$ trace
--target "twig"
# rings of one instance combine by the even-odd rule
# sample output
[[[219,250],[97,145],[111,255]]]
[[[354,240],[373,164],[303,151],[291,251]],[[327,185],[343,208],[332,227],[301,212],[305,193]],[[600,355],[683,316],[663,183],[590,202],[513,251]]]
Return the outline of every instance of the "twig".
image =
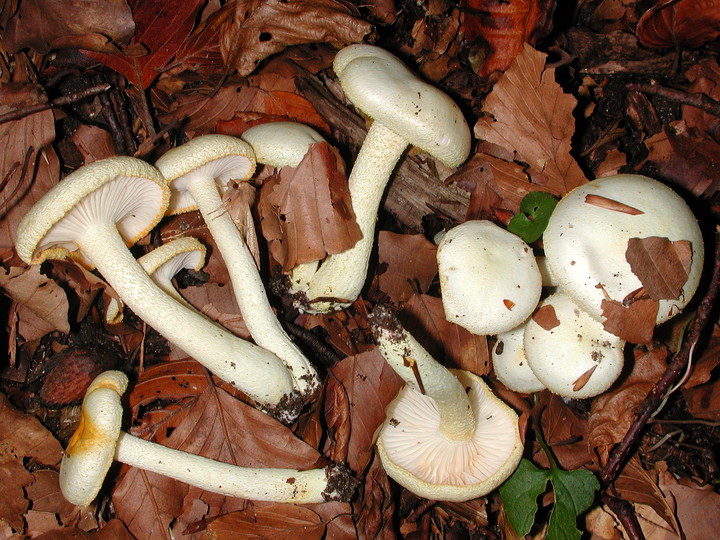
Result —
[[[680,90],[662,86],[656,83],[647,84],[639,83],[631,83],[626,86],[630,90],[648,94],[660,96],[672,101],[697,108],[714,116],[720,117],[720,101],[715,100],[703,93],[691,93]]]
[[[605,485],[609,485],[616,477],[640,437],[640,433],[643,429],[672,386],[682,374],[688,361],[692,350],[708,323],[720,289],[720,234],[716,234],[714,252],[714,267],[708,290],[697,309],[695,318],[691,324],[682,346],[659,381],[658,381],[640,406],[638,415],[626,433],[624,438],[612,451],[607,463],[600,473],[600,479]]]
[[[630,540],[644,540],[645,538],[639,523],[630,503],[627,501],[612,496],[604,492],[601,498],[602,502],[615,514],[625,530]]]
[[[22,108],[0,115],[0,124],[20,119],[33,114],[58,106],[66,105],[80,101],[88,97],[103,93],[107,91],[111,88],[110,84],[105,83],[87,88],[55,99],[49,102],[34,105]]]

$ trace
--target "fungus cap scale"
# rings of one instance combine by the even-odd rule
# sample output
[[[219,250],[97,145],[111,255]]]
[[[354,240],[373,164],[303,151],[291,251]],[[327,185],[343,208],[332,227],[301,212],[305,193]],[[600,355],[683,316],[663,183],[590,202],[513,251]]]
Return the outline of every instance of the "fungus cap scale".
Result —
[[[556,206],[543,236],[547,264],[557,285],[571,295],[581,308],[599,321],[603,321],[602,304],[606,294],[613,300],[621,302],[631,293],[643,286],[633,271],[625,257],[630,238],[664,237],[671,241],[687,240],[691,243],[692,261],[690,273],[679,298],[672,300],[660,300],[656,321],[662,323],[678,313],[689,302],[698,286],[703,265],[704,252],[702,234],[693,213],[681,197],[662,183],[640,175],[616,175],[591,181],[571,191]],[[614,210],[605,205],[593,204],[593,197],[613,201],[636,210]]]

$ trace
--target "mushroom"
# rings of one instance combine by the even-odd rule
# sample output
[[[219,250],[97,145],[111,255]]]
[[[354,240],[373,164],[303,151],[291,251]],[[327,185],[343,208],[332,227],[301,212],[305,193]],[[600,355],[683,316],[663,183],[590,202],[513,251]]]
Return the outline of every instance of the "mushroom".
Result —
[[[293,469],[240,467],[163,446],[131,435],[121,431],[123,409],[120,399],[129,381],[123,372],[107,371],[100,374],[90,385],[83,401],[80,422],[67,447],[60,466],[60,487],[64,497],[71,503],[82,506],[89,505],[97,496],[113,460],[166,476],[211,492],[260,501],[299,503],[314,503],[335,500],[348,500],[353,493],[356,483],[344,467],[337,465],[303,471]]]
[[[397,58],[381,48],[364,44],[354,44],[343,49],[336,55],[333,66],[348,100],[373,120],[348,179],[352,204],[363,238],[350,249],[338,254],[332,254],[323,261],[311,282],[307,292],[307,311],[317,313],[346,308],[358,297],[364,284],[374,239],[375,224],[380,203],[386,185],[396,164],[408,146],[413,145],[432,155],[449,167],[457,167],[467,158],[470,148],[470,131],[460,109],[446,94],[420,80]]]
[[[179,303],[156,285],[127,248],[150,231],[164,215],[170,194],[162,176],[154,167],[138,159],[127,157],[114,157],[89,164],[72,173],[43,196],[21,220],[16,233],[16,250],[21,259],[28,264],[39,264],[47,259],[72,257],[96,269],[134,312],[162,335],[219,376],[240,389],[278,418],[289,422],[297,416],[298,400],[292,399],[293,381],[282,363],[273,355],[239,338],[195,311]]]
[[[379,429],[377,440],[378,453],[388,475],[416,495],[434,500],[465,501],[487,494],[501,484],[514,470],[520,461],[523,449],[518,428],[518,418],[514,411],[494,395],[481,378],[467,371],[447,369],[437,362],[398,322],[385,306],[377,306],[372,315],[372,327],[380,350],[388,364],[399,374],[406,384],[386,410],[386,420]]]
[[[664,238],[671,242],[689,242],[691,260],[685,281],[678,294],[671,298],[660,299],[655,323],[660,324],[676,314],[690,301],[699,283],[704,257],[702,234],[693,213],[680,196],[662,183],[640,175],[615,175],[594,180],[574,189],[557,204],[543,236],[546,260],[554,284],[571,296],[574,302],[595,319],[604,321],[602,301],[610,299],[622,302],[644,286],[626,258],[631,239],[647,240],[653,237]],[[686,270],[679,267],[677,274]]]
[[[533,373],[550,391],[564,397],[579,399],[591,397],[606,391],[620,375],[624,362],[624,341],[604,329],[602,324],[581,309],[568,294],[557,291],[541,302],[538,309],[525,325],[523,342],[526,356]]]
[[[229,180],[245,180],[251,176],[255,168],[254,152],[248,143],[237,138],[223,135],[204,135],[168,151],[156,161],[156,166],[165,177],[174,194],[168,213],[178,213],[199,209],[226,265],[239,308],[249,332],[257,344],[273,353],[282,360],[290,371],[296,387],[303,399],[309,400],[319,389],[319,378],[315,369],[283,329],[268,300],[263,282],[254,260],[235,224],[223,206],[221,194]]]
[[[206,247],[194,237],[180,237],[158,247],[137,259],[139,263],[161,289],[187,307],[194,309],[177,291],[171,279],[182,269],[199,271],[205,263]],[[122,321],[122,304],[115,299],[111,299],[106,309],[106,322],[113,324]]]
[[[515,328],[497,335],[497,340],[492,350],[492,359],[493,369],[498,380],[511,390],[523,393],[539,392],[547,387],[539,380],[532,370],[526,356],[524,346],[524,340],[525,322],[523,324]]]
[[[532,250],[521,238],[489,221],[471,220],[456,226],[443,235],[438,244],[437,255],[442,301],[447,320],[457,324],[477,335],[490,335],[509,331],[524,322],[536,307],[542,293],[542,278]]]

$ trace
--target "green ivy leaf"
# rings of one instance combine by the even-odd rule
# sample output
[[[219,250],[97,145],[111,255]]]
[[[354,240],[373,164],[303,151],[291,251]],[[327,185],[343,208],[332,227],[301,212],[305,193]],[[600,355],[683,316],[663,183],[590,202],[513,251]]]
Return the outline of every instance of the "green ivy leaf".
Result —
[[[547,225],[551,215],[558,201],[554,196],[548,193],[539,192],[531,192],[524,196],[520,203],[520,212],[513,216],[508,225],[508,230],[513,233],[519,236],[527,243],[532,243],[541,237]]]
[[[532,527],[538,507],[536,498],[545,491],[547,482],[550,478],[550,471],[540,469],[526,459],[522,459],[514,473],[501,485],[499,490],[508,521],[521,538],[527,535]]]
[[[564,471],[552,465],[550,470],[540,469],[524,458],[514,473],[500,488],[500,493],[508,520],[515,531],[522,537],[529,533],[534,521],[538,506],[537,497],[545,491],[548,479],[552,483],[555,497],[555,505],[550,518],[546,536],[546,540],[572,540],[581,538],[581,533],[577,528],[577,517],[591,506],[595,492],[600,486],[598,481],[591,471],[584,470]]]

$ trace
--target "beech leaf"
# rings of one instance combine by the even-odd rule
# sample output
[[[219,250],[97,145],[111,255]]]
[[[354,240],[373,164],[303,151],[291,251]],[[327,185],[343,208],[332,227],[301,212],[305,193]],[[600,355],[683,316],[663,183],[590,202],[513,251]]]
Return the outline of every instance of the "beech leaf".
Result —
[[[389,296],[393,302],[400,303],[409,299],[413,294],[426,293],[437,273],[436,246],[421,234],[412,235],[406,234],[399,234],[388,231],[380,231],[378,235],[378,263],[387,267],[378,277],[380,289]]]
[[[683,47],[696,48],[720,36],[720,0],[658,0],[656,5],[646,11],[639,19],[636,32],[639,39],[646,46],[656,48],[666,48]]]
[[[688,278],[692,262],[692,243],[686,240],[672,241],[663,237],[647,237],[645,238],[629,238],[625,256],[633,272],[639,279],[650,298],[654,300],[669,299],[677,299],[682,294],[682,289]]]
[[[659,307],[658,301],[648,298],[641,298],[631,302],[627,307],[615,300],[603,300],[601,304],[602,314],[605,319],[603,326],[606,331],[611,333],[630,343],[643,344],[649,343],[652,339]]]
[[[587,181],[582,171],[570,154],[572,138],[575,124],[572,114],[576,104],[575,97],[565,93],[554,78],[554,69],[545,69],[546,55],[526,44],[524,50],[515,59],[510,67],[497,82],[484,102],[484,111],[490,115],[480,118],[474,128],[475,135],[479,138],[496,144],[516,153],[517,159],[528,164],[533,182],[542,186],[542,190],[560,196]]]

